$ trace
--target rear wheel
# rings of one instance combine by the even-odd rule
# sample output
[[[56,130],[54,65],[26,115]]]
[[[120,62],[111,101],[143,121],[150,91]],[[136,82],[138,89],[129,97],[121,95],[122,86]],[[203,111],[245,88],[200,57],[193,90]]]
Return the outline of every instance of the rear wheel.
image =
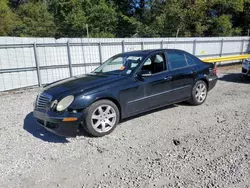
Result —
[[[192,90],[192,97],[190,101],[189,102],[190,104],[195,105],[200,105],[205,102],[207,95],[207,85],[204,81],[200,80],[196,82]]]
[[[101,100],[94,103],[90,106],[87,109],[85,119],[86,125],[86,129],[91,135],[99,137],[102,136],[109,134],[115,129],[119,121],[120,114],[118,109],[117,107],[112,101],[108,100]]]

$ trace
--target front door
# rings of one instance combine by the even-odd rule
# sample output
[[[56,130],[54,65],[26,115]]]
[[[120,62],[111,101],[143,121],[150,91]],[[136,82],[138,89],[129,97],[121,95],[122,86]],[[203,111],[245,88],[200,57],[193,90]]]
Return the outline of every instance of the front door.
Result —
[[[172,88],[171,81],[172,77],[168,71],[168,67],[166,63],[166,60],[165,55],[162,51],[162,53],[157,53],[153,54],[146,60],[141,69],[142,70],[147,70],[151,71],[152,75],[149,77],[143,77],[143,81],[145,85],[145,91],[144,106],[146,109],[143,110],[147,110],[158,106],[162,106],[170,103],[172,99],[172,94],[171,90]]]

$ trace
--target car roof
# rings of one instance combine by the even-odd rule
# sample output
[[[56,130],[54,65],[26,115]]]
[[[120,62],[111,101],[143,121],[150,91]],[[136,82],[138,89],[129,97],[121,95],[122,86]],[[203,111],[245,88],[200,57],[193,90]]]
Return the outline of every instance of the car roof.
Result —
[[[121,54],[125,56],[138,55],[144,55],[142,56],[148,55],[155,52],[161,52],[165,51],[166,52],[171,52],[169,51],[174,52],[174,51],[179,52],[184,52],[183,50],[175,49],[151,49],[147,50],[143,50],[133,51],[121,53]]]

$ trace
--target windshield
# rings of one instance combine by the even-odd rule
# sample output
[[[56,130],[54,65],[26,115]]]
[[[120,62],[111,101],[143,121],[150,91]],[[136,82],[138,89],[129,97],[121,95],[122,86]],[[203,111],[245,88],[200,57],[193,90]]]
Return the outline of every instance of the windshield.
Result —
[[[101,65],[101,66],[94,70],[94,73],[115,74],[120,75],[127,75],[132,74],[139,65],[143,60],[143,56],[131,55],[125,56],[121,54],[113,57],[109,59]]]

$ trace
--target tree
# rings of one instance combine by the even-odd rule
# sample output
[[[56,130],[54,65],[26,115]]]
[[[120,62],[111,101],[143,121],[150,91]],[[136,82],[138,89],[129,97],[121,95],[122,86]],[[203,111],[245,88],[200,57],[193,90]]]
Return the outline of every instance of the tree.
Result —
[[[228,36],[239,35],[241,33],[241,29],[237,28],[233,28],[233,24],[231,22],[230,16],[228,15],[223,15],[217,18],[214,18],[214,22],[212,23],[211,36]]]
[[[99,3],[93,5],[89,10],[90,14],[87,16],[87,20],[89,27],[90,31],[90,35],[93,37],[115,37],[115,35],[114,35],[116,30],[118,21],[117,16],[116,10],[111,6],[108,5],[105,0],[100,0]]]
[[[137,35],[140,22],[135,16],[135,1],[133,0],[110,0],[109,3],[113,5],[117,11],[117,27],[115,32],[115,36],[120,37],[131,37]]]
[[[241,24],[245,21],[242,18],[242,14],[244,10],[244,7],[249,0],[226,0],[228,1],[222,0],[214,0],[211,2],[210,11],[210,19],[208,23],[207,24],[209,36],[225,36],[240,35],[242,32],[242,28],[240,28]]]
[[[240,26],[243,30],[248,31],[250,28],[250,1],[248,2],[246,2],[244,7],[244,11],[243,11],[238,19],[239,20],[238,23],[240,23]]]
[[[59,37],[81,37],[86,36],[86,25],[87,21],[86,14],[84,10],[84,5],[88,4],[90,2],[85,2],[81,0],[51,0],[49,4],[49,10],[54,13],[53,14],[55,22],[57,29],[56,36]]]
[[[47,5],[45,3],[41,2],[35,2],[37,3],[28,2],[30,3],[26,3],[22,4],[17,8],[16,13],[17,16],[19,21],[16,26],[15,30],[13,32],[14,35],[19,36],[24,36],[43,37],[51,37],[55,36],[55,25],[54,23],[52,14],[49,13],[47,9]]]
[[[148,8],[145,9],[143,15],[142,14],[143,21],[140,26],[139,31],[139,35],[143,37],[158,37],[165,36],[163,37],[171,36],[175,36],[178,29],[183,29],[184,31],[185,26],[184,21],[185,11],[183,11],[182,4],[179,0],[171,0],[167,1],[155,1],[150,3]]]
[[[114,4],[119,12],[124,15],[127,16],[132,16],[133,14],[133,0],[110,0],[110,2],[108,3]]]
[[[16,8],[20,5],[24,3],[27,3],[29,1],[27,0],[9,0],[9,5],[10,3],[11,8]]]
[[[6,0],[1,0],[0,3],[0,34],[1,36],[5,36],[9,35],[15,26],[16,19],[15,15],[12,11],[8,6],[8,1]]]
[[[228,36],[246,34],[250,27],[250,0],[8,0],[0,0],[0,35],[30,36],[73,37],[87,37],[87,31],[86,24],[89,28],[90,37],[174,37],[179,30],[179,36]]]
[[[210,6],[206,1],[202,0],[197,0],[195,1],[189,1],[191,2],[186,1],[184,5],[185,7],[185,14],[183,17],[183,18],[185,25],[185,36],[204,36],[207,29],[207,22],[209,19],[207,16],[209,10],[209,6]]]

